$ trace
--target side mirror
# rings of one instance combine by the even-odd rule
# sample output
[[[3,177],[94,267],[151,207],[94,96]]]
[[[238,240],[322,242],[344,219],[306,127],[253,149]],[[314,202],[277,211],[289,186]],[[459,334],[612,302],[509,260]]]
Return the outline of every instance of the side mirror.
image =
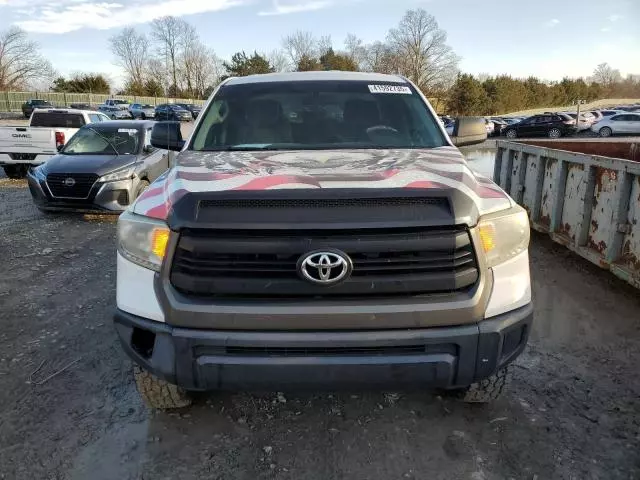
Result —
[[[56,148],[58,152],[62,151],[62,149],[63,149],[65,145],[64,144],[60,144],[56,146]]]
[[[145,145],[143,148],[143,152],[147,154],[151,153],[155,151],[155,149],[153,146],[149,145]]]
[[[486,123],[484,117],[459,117],[455,119],[453,133],[450,137],[453,144],[458,147],[478,144],[486,141],[487,137]]]
[[[157,122],[154,126],[151,135],[151,144],[153,147],[165,150],[180,151],[184,146],[185,142],[182,137],[180,122],[170,121],[165,122]]]

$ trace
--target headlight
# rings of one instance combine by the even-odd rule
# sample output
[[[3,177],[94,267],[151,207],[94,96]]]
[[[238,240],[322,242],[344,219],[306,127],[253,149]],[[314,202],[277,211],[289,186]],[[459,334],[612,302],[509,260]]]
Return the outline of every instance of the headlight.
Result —
[[[45,165],[41,165],[37,167],[32,169],[33,176],[39,180],[46,180],[46,172],[44,166]]]
[[[141,266],[152,270],[159,271],[166,252],[170,231],[165,222],[134,214],[126,211],[119,217],[117,230],[118,252],[126,259]]]
[[[528,248],[530,237],[530,227],[527,212],[518,205],[508,210],[485,216],[481,218],[478,227],[479,235],[488,266],[491,267],[498,265],[514,257]]]
[[[133,177],[135,168],[133,166],[129,166],[115,171],[111,173],[105,175],[99,178],[97,182],[107,182],[114,181],[125,180],[129,179]]]

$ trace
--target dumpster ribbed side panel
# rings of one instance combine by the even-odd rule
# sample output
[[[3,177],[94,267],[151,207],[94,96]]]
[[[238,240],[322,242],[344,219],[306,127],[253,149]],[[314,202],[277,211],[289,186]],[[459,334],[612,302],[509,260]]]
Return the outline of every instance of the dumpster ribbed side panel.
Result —
[[[577,153],[538,146],[498,140],[498,151],[494,173],[494,177],[513,199],[528,211],[533,228],[549,234],[553,240],[566,246],[598,266],[611,270],[614,274],[640,289],[640,163],[628,160]]]

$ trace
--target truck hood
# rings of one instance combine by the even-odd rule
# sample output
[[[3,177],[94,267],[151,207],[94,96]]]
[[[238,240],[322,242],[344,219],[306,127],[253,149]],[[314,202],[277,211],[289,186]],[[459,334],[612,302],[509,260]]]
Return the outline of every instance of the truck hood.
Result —
[[[46,161],[46,173],[94,173],[100,176],[110,173],[113,171],[131,164],[136,161],[136,155],[69,155],[59,154]]]
[[[135,213],[163,220],[167,218],[173,204],[186,194],[199,192],[244,191],[283,189],[426,189],[448,189],[457,190],[472,199],[480,215],[502,210],[512,206],[512,200],[490,179],[470,170],[463,156],[456,147],[447,146],[432,149],[350,150],[249,151],[213,152],[185,151],[179,154],[176,165],[156,180],[137,200],[132,208]]]

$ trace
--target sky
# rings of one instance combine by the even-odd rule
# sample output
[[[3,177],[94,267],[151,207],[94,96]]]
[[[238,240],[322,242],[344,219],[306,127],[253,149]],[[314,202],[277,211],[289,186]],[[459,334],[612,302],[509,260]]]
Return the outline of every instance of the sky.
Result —
[[[42,52],[53,64],[57,71],[65,75],[80,71],[105,72],[116,83],[122,82],[122,72],[114,65],[107,40],[125,26],[134,26],[144,32],[149,32],[149,21],[165,15],[179,16],[196,27],[203,41],[225,60],[239,50],[267,52],[281,46],[282,36],[297,30],[308,30],[318,36],[331,35],[335,49],[341,49],[346,33],[354,33],[366,43],[384,39],[389,29],[398,24],[407,9],[422,8],[433,15],[448,35],[448,43],[461,58],[460,69],[467,73],[508,74],[518,77],[533,75],[549,80],[590,75],[599,63],[606,62],[624,74],[640,74],[640,0],[501,0],[237,0],[112,0],[0,0],[0,31],[17,24],[42,46]]]

